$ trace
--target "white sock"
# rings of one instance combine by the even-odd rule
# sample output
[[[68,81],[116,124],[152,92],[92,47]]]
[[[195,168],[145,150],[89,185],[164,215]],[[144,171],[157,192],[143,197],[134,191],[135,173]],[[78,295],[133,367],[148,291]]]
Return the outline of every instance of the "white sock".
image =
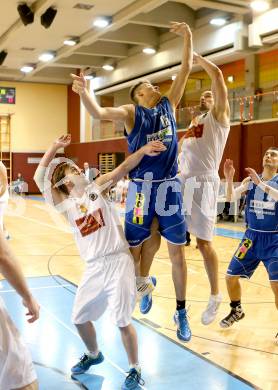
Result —
[[[219,294],[213,295],[211,293],[210,297],[214,300],[218,300],[222,298],[222,297],[221,293],[217,293]]]
[[[145,277],[139,276],[137,276],[136,279],[136,283],[139,284],[143,284],[151,282],[151,280],[150,276]]]
[[[94,351],[90,352],[92,351],[88,351],[87,355],[92,358],[94,358],[94,359],[98,357],[99,351],[100,350],[98,350]]]
[[[141,367],[139,363],[135,363],[137,364],[130,364],[129,367],[130,369],[135,368],[137,372],[141,374]]]

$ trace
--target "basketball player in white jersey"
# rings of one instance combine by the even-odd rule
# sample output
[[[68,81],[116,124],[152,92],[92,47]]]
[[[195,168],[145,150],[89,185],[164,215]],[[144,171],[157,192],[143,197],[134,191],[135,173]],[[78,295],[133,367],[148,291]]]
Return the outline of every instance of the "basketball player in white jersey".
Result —
[[[0,298],[0,390],[38,390],[38,386],[36,374],[34,369],[30,352],[27,349],[18,331],[9,315],[1,297]],[[1,231],[0,232],[0,272],[23,299],[23,304],[28,310],[27,314],[29,323],[33,322],[39,318],[39,306],[29,290],[17,260],[10,250]]]
[[[93,365],[101,363],[104,358],[98,347],[95,329],[91,322],[96,320],[109,308],[111,312],[112,321],[119,328],[124,346],[127,353],[130,366],[129,373],[122,387],[125,390],[137,388],[138,384],[142,384],[141,371],[138,361],[138,349],[136,332],[131,323],[131,317],[136,301],[136,285],[134,263],[117,213],[106,195],[108,189],[140,163],[141,159],[146,155],[155,156],[167,149],[161,142],[155,141],[149,143],[130,156],[118,167],[110,173],[99,177],[90,185],[78,167],[70,160],[53,159],[58,149],[70,145],[70,135],[60,137],[46,152],[38,167],[34,177],[36,183],[48,202],[54,204],[64,215],[72,227],[77,246],[79,250],[81,258],[86,261],[86,268],[81,283],[78,288],[73,309],[72,319],[88,351],[83,355],[78,363],[72,367],[72,374],[76,375],[84,373]]]
[[[201,96],[201,110],[205,110],[205,113],[194,118],[189,128],[181,141],[180,165],[182,182],[184,183],[184,205],[187,212],[186,219],[189,232],[196,236],[198,248],[202,254],[211,289],[211,293],[208,305],[202,316],[202,323],[206,325],[214,320],[222,298],[219,292],[218,279],[218,262],[217,255],[212,245],[213,232],[216,213],[217,199],[220,181],[218,173],[219,167],[230,128],[230,113],[227,90],[221,70],[208,60],[194,53],[194,62],[202,67],[208,74],[212,82],[211,91],[206,91]]]

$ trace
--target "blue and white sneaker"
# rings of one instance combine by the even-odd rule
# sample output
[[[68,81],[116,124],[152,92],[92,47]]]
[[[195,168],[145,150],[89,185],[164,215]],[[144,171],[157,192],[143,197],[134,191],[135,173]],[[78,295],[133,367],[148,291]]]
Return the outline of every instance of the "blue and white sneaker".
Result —
[[[174,315],[174,321],[177,326],[177,336],[179,340],[186,342],[190,341],[192,334],[190,329],[188,320],[187,316],[187,312],[185,308],[181,310],[177,310]]]
[[[141,373],[134,368],[131,368],[127,376],[123,385],[122,386],[122,390],[138,389],[140,388],[139,385],[143,386],[145,383],[143,379],[141,377]]]
[[[84,354],[80,359],[78,363],[71,368],[71,372],[76,375],[81,374],[82,374],[88,370],[92,365],[96,365],[101,363],[104,361],[104,357],[102,353],[100,351],[98,355],[96,358],[91,357],[87,354]]]
[[[151,310],[152,304],[152,292],[150,292],[150,293],[142,297],[140,301],[139,308],[140,306],[140,311],[142,314],[146,314]],[[153,285],[153,289],[154,289],[157,283],[156,277],[152,276],[151,279]]]

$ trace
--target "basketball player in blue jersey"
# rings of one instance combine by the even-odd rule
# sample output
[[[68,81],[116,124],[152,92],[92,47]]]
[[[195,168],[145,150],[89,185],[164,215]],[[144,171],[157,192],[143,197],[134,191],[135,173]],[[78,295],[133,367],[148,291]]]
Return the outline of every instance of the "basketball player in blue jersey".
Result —
[[[182,201],[180,183],[176,177],[177,171],[177,138],[174,112],[182,97],[187,80],[192,67],[193,56],[191,31],[187,24],[172,22],[170,31],[184,38],[184,42],[181,66],[179,73],[173,82],[167,97],[161,95],[160,90],[145,79],[132,87],[130,95],[135,105],[131,104],[118,107],[101,107],[89,95],[83,75],[79,76],[73,75],[73,90],[80,95],[82,101],[86,108],[96,119],[119,120],[123,121],[126,129],[129,151],[133,153],[151,140],[160,140],[168,149],[160,155],[152,160],[144,157],[140,164],[129,175],[131,179],[128,192],[125,225],[125,232],[134,258],[136,271],[139,282],[138,290],[143,290],[146,286],[151,292],[156,282],[155,278],[151,278],[147,275],[140,275],[140,263],[142,259],[142,243],[151,237],[151,226],[154,219],[158,220],[160,233],[167,241],[169,254],[172,264],[172,275],[175,288],[177,304],[175,315],[175,321],[177,325],[177,337],[183,341],[190,341],[191,333],[188,323],[185,305],[186,267],[184,260],[184,245],[186,241],[186,227],[184,214],[182,210]],[[150,294],[146,294],[140,304],[141,312],[146,313],[150,310],[152,302]],[[151,264],[154,254],[154,250],[147,261]]]
[[[232,160],[226,160],[224,166],[224,174],[227,181],[227,200],[239,199],[242,192],[247,192],[246,214],[248,226],[243,238],[228,267],[226,278],[227,287],[230,299],[231,312],[220,322],[220,327],[227,328],[231,326],[237,321],[243,319],[245,315],[241,305],[241,289],[239,279],[241,277],[250,278],[262,260],[268,274],[271,286],[275,296],[275,303],[278,311],[278,176],[277,172],[278,168],[278,148],[274,147],[270,147],[265,153],[263,160],[263,172],[259,176],[252,168],[246,168],[249,175],[238,188],[233,189],[233,179],[235,171]]]

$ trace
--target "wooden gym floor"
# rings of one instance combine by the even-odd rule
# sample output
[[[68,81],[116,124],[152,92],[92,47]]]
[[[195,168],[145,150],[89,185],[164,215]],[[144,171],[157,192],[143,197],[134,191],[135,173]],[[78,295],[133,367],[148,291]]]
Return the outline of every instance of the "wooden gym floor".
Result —
[[[186,347],[212,362],[226,369],[257,387],[266,390],[273,390],[278,388],[278,345],[274,345],[274,338],[278,330],[278,314],[275,308],[274,299],[264,267],[260,266],[250,281],[242,280],[243,295],[242,302],[246,315],[245,319],[228,330],[220,329],[218,322],[229,313],[229,302],[225,284],[225,273],[230,259],[237,246],[239,239],[216,235],[214,239],[214,244],[219,257],[220,284],[223,297],[223,301],[216,321],[208,326],[202,325],[200,320],[201,314],[206,305],[209,294],[208,283],[200,253],[195,247],[195,238],[191,242],[191,246],[185,248],[188,271],[187,303],[190,307],[189,311],[190,323],[193,335],[192,340]],[[71,234],[61,229],[54,221],[54,217],[50,216],[44,203],[40,198],[24,198],[15,200],[10,200],[8,213],[5,219],[5,224],[11,236],[9,243],[20,261],[24,271],[25,276],[44,276],[49,275],[49,270],[52,274],[59,275],[78,285],[84,265],[79,257]],[[149,314],[144,317],[137,308],[134,313],[134,318],[178,343],[172,318],[175,308],[175,299],[173,285],[171,277],[171,267],[167,251],[166,243],[162,239],[162,244],[153,264],[151,273],[157,277],[158,283],[153,295],[153,307]],[[244,228],[237,225],[227,223],[216,227],[243,232]],[[12,215],[20,211],[20,216]]]

